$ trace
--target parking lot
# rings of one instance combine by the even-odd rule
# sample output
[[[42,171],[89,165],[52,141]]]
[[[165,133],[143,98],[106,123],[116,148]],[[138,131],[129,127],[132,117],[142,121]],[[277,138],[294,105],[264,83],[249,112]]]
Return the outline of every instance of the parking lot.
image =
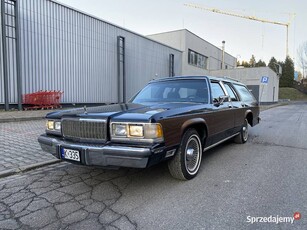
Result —
[[[6,177],[0,178],[0,229],[7,229],[115,229],[282,229],[307,229],[307,197],[307,140],[307,103],[301,103],[273,108],[262,112],[260,125],[250,129],[250,138],[246,144],[240,145],[229,142],[205,152],[199,175],[193,180],[184,182],[173,179],[169,174],[165,164],[142,170],[129,169],[111,170],[78,166],[62,162]],[[41,151],[36,140],[38,135],[44,131],[44,120],[0,123],[0,141],[2,146],[0,164],[0,171],[35,163],[50,161],[53,157]],[[250,223],[251,217],[293,217],[295,212],[300,212],[301,218],[291,223]]]

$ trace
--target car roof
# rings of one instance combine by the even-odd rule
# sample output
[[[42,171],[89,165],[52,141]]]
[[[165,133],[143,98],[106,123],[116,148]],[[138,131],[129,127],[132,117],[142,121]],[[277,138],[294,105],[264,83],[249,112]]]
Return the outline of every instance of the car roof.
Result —
[[[149,83],[156,82],[173,81],[175,81],[179,79],[182,80],[205,80],[203,79],[212,80],[221,81],[230,82],[232,83],[244,85],[244,84],[235,79],[230,78],[225,76],[226,77],[222,77],[206,76],[173,76],[175,77],[171,77],[156,79],[153,80]]]

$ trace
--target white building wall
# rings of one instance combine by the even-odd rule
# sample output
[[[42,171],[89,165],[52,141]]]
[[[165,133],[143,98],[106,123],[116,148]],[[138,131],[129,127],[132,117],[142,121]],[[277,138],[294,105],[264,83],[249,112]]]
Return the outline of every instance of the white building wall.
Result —
[[[209,51],[207,42],[204,42],[203,40],[191,33],[187,30],[183,30],[186,38],[185,46],[182,61],[182,75],[207,75],[209,74],[210,60],[210,56],[208,51]],[[207,65],[208,69],[203,69],[189,64],[188,61],[188,51],[189,49],[194,51],[204,56],[208,57]]]
[[[147,37],[165,44],[169,46],[173,47],[182,51],[185,51],[186,43],[186,34],[185,30],[175,30],[177,31],[172,31],[160,33],[152,35],[148,35]]]
[[[215,46],[196,35],[188,30],[184,29],[183,30],[179,30],[162,33],[150,35],[146,36],[148,37],[183,51],[182,60],[182,75],[208,75],[210,70],[214,70],[221,69],[222,57],[222,52],[221,48]],[[188,50],[190,49],[204,56],[208,57],[207,69],[203,69],[189,64],[188,61]],[[225,52],[225,56],[224,61],[227,68],[236,68],[236,58]]]
[[[256,67],[254,68],[237,68],[233,69],[223,70],[210,71],[210,75],[215,76],[222,77],[226,76],[237,80],[249,86],[259,86],[259,96],[258,101],[266,103],[278,102],[279,86],[279,78],[277,74],[272,70],[268,67]],[[261,84],[261,78],[264,76],[269,77],[268,84]]]

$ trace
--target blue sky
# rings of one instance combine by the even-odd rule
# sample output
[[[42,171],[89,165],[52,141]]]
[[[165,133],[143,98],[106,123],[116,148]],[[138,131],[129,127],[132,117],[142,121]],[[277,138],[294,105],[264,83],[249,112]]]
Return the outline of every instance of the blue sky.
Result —
[[[299,68],[297,60],[297,48],[305,41],[307,41],[307,1],[303,0],[261,0],[255,1],[243,0],[155,0],[58,0],[58,1],[133,31],[145,35],[186,28],[187,29],[215,45],[221,47],[223,39],[226,41],[226,51],[240,60],[244,60],[248,61],[253,53],[257,60],[261,59],[267,62],[273,56],[278,60],[284,61],[286,54],[286,27],[282,26],[257,22],[201,10],[191,8],[184,6],[184,3],[189,3],[198,4],[203,6],[255,17],[266,19],[271,21],[288,22],[290,18],[289,13],[295,13],[296,15],[289,28],[289,51],[290,57],[294,59],[297,68]]]

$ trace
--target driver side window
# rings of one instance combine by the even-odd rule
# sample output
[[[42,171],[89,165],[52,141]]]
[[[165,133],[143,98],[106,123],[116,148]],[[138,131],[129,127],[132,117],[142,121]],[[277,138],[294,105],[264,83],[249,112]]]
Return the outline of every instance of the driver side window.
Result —
[[[222,88],[221,85],[217,82],[211,82],[211,90],[212,100],[217,99],[221,96],[224,96],[225,94],[225,93]]]

